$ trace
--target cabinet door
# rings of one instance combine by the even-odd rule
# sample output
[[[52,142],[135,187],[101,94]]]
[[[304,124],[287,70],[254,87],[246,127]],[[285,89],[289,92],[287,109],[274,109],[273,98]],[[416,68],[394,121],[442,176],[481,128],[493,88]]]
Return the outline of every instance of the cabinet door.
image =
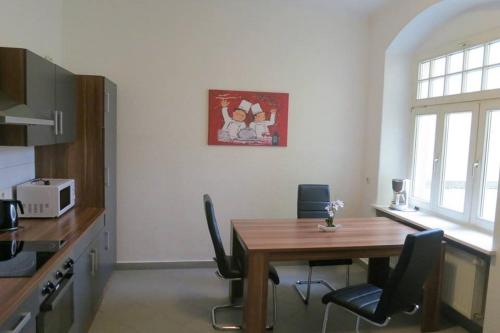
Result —
[[[74,284],[75,290],[75,325],[71,332],[78,333],[82,333],[87,332],[92,322],[94,315],[97,310],[99,288],[97,287],[98,279],[98,241],[94,240],[75,263],[74,268],[75,280]]]
[[[57,131],[56,142],[59,143],[67,143],[74,142],[76,138],[76,76],[72,73],[59,66],[56,65],[55,70],[56,79],[55,92],[55,109],[57,113],[57,124],[59,127]]]
[[[37,117],[44,119],[55,119],[55,65],[49,61],[29,51],[26,51],[26,104],[35,112]],[[56,143],[54,127],[50,126],[27,126],[27,141],[28,145],[44,145]]]
[[[31,296],[19,307],[15,313],[0,326],[0,332],[8,332],[31,333],[36,333],[36,317],[38,313],[38,296],[36,292],[33,292]]]
[[[117,165],[116,161],[117,139],[117,88],[115,84],[109,80],[105,80],[105,96],[104,129],[105,181],[105,189],[106,227],[109,234],[109,244],[110,248],[109,253],[111,262],[116,263],[116,223],[117,219],[116,212],[116,195],[117,191],[116,186]]]
[[[100,235],[99,255],[99,288],[103,291],[113,271],[115,262],[114,255],[115,251],[113,250],[116,246],[112,243],[113,239],[112,236],[112,232],[108,228],[108,226],[106,226]],[[107,219],[107,215],[105,218]]]

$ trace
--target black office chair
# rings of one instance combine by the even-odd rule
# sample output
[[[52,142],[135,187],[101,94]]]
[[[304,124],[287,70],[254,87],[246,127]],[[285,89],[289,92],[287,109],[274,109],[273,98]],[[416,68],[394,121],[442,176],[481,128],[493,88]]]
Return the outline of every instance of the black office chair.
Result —
[[[243,270],[235,258],[226,255],[220,235],[217,221],[215,215],[213,204],[209,195],[206,194],[203,196],[205,213],[211,238],[213,243],[216,257],[214,259],[217,264],[218,270],[216,274],[219,278],[230,281],[235,280],[244,280],[244,274]],[[223,325],[217,324],[216,317],[216,311],[224,309],[229,309],[242,308],[242,305],[234,304],[230,304],[226,305],[218,306],[213,307],[211,312],[212,326],[218,330],[238,330],[242,329],[242,325]],[[273,321],[270,325],[266,326],[266,329],[271,330],[276,322],[277,310],[277,298],[276,287],[280,282],[276,269],[270,265],[269,268],[269,278],[272,282],[273,302]]]
[[[329,217],[325,208],[330,201],[330,193],[328,185],[299,184],[298,187],[297,218],[325,218]],[[322,284],[332,291],[336,289],[324,280],[312,280],[312,273],[313,267],[322,266],[331,266],[346,265],[346,286],[349,286],[349,278],[350,272],[349,267],[353,263],[352,259],[337,259],[333,260],[323,260],[309,261],[309,271],[307,280],[300,280],[295,283],[295,288],[305,304],[308,304],[310,294],[311,284]],[[306,284],[307,286],[306,294],[305,296],[298,286]]]
[[[407,236],[403,249],[398,262],[383,289],[370,284],[363,284],[334,291],[325,295],[322,300],[326,305],[322,333],[326,331],[330,306],[335,303],[357,316],[356,331],[359,333],[360,320],[362,319],[378,327],[383,327],[388,324],[393,314],[399,313],[414,314],[419,308],[417,304],[421,298],[423,285],[440,256],[443,237],[443,230],[435,229],[412,234]]]

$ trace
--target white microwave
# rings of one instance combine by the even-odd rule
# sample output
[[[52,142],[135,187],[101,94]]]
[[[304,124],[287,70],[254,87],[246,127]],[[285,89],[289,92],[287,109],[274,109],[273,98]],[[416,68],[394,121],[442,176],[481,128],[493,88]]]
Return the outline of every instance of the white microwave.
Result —
[[[27,218],[52,218],[61,216],[75,205],[75,181],[72,179],[37,179],[21,184],[16,187],[16,197],[23,204],[24,214],[20,214],[20,217]]]

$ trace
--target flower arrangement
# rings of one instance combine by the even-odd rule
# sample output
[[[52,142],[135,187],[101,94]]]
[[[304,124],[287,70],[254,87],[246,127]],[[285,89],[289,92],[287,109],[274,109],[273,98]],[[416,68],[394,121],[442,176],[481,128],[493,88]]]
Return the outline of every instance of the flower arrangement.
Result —
[[[325,208],[325,209],[328,213],[329,216],[325,221],[328,227],[335,227],[335,225],[333,222],[334,219],[336,214],[339,209],[344,207],[344,202],[341,200],[337,200],[330,202]]]

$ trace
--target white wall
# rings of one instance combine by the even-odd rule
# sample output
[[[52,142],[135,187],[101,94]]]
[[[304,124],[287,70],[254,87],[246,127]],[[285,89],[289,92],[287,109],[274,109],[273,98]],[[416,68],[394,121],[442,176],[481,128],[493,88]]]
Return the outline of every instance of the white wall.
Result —
[[[275,0],[269,1],[218,0],[206,1],[70,1],[64,1],[64,61],[68,68],[80,73],[99,73],[109,77],[118,84],[118,261],[161,261],[210,259],[212,251],[202,209],[202,193],[212,194],[224,239],[229,240],[229,219],[234,218],[271,217],[294,217],[296,213],[296,188],[298,183],[326,183],[332,186],[333,196],[346,200],[345,216],[359,215],[363,144],[360,126],[364,121],[366,22],[324,1],[315,2]],[[217,147],[207,145],[208,93],[209,88],[289,92],[290,96],[288,148]]]
[[[0,0],[0,46],[27,48],[42,56],[51,58],[56,62],[60,62],[62,57],[62,0],[45,0],[42,7],[39,0]],[[32,148],[14,148],[0,147],[0,191],[30,179],[34,177],[34,153]]]

